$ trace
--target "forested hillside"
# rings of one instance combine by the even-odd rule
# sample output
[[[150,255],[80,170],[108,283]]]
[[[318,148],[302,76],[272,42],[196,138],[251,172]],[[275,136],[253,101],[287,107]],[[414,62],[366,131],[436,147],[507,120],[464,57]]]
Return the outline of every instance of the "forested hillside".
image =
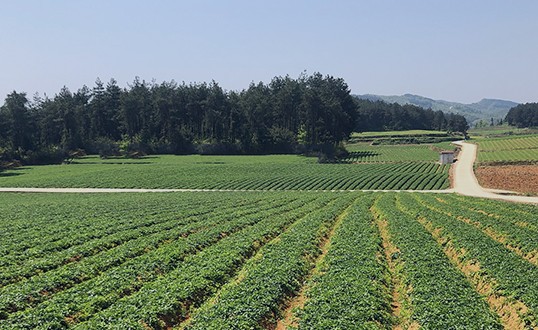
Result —
[[[524,104],[521,104],[515,107],[511,108],[506,116],[505,120],[510,125],[516,126],[520,128],[527,127],[538,127],[538,103],[528,103]]]
[[[419,129],[426,130],[433,130],[459,132],[466,132],[469,126],[464,116],[452,113],[445,113],[439,110],[425,109],[411,104],[401,105],[397,103],[388,103],[381,101],[372,101],[361,99],[356,99],[358,106],[358,113],[355,131],[359,132],[368,131],[405,130]]]
[[[381,101],[389,103],[397,103],[401,105],[413,105],[421,107],[425,109],[431,109],[434,111],[442,111],[446,113],[454,113],[463,115],[470,124],[475,124],[481,121],[490,122],[492,117],[496,122],[504,117],[510,108],[517,106],[517,103],[511,101],[495,99],[483,99],[478,102],[467,104],[440,100],[436,100],[418,95],[408,94],[397,96],[388,96],[380,95],[367,94],[355,96],[358,98],[373,101]]]

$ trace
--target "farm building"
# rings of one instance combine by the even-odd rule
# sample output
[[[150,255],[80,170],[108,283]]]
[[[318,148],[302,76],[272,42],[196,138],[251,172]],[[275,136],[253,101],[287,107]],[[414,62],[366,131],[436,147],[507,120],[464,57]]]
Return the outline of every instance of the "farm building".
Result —
[[[454,162],[454,151],[441,151],[439,155],[440,155],[439,160],[440,164],[450,164]]]

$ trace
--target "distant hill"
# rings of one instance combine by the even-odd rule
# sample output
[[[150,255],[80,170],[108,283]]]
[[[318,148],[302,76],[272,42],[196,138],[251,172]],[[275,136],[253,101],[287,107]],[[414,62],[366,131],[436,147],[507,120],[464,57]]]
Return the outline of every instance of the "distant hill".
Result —
[[[492,99],[483,99],[476,103],[466,104],[441,100],[436,100],[417,95],[410,94],[406,94],[399,96],[386,96],[369,94],[354,96],[360,99],[365,99],[373,101],[380,100],[389,103],[397,103],[402,105],[411,104],[425,108],[430,108],[435,111],[440,110],[444,112],[450,112],[460,114],[464,116],[471,125],[481,120],[489,122],[490,118],[499,119],[504,118],[511,108],[519,104],[511,101]]]

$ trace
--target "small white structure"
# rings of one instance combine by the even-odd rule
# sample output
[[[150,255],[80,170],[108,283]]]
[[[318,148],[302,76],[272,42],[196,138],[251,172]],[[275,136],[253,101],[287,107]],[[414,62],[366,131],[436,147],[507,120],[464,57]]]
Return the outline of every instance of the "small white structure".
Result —
[[[452,164],[454,161],[454,151],[441,151],[439,155],[439,163],[442,164]]]

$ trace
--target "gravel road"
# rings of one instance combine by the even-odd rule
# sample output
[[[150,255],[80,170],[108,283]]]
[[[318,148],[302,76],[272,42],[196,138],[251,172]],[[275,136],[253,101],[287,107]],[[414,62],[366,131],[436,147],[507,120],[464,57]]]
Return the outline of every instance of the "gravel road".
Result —
[[[467,143],[463,141],[457,141],[453,143],[462,147],[457,161],[454,165],[453,178],[454,188],[445,190],[346,190],[350,191],[375,192],[398,192],[402,191],[428,193],[457,193],[462,195],[523,203],[538,204],[538,197],[534,197],[507,195],[499,194],[498,191],[485,189],[480,186],[474,174],[473,165],[476,157],[477,147],[475,144]],[[234,191],[253,191],[251,190],[233,190],[193,189],[133,189],[111,188],[0,188],[0,192],[42,193],[130,193],[153,192],[204,192],[211,191],[215,192]],[[333,191],[342,191],[340,190],[330,190]]]
[[[513,202],[538,204],[538,197],[519,196],[498,194],[481,187],[478,182],[474,173],[473,166],[476,158],[477,146],[473,144],[462,141],[458,141],[453,143],[462,147],[458,157],[458,161],[454,164],[453,179],[454,184],[453,191],[462,195],[485,198],[509,201]]]

